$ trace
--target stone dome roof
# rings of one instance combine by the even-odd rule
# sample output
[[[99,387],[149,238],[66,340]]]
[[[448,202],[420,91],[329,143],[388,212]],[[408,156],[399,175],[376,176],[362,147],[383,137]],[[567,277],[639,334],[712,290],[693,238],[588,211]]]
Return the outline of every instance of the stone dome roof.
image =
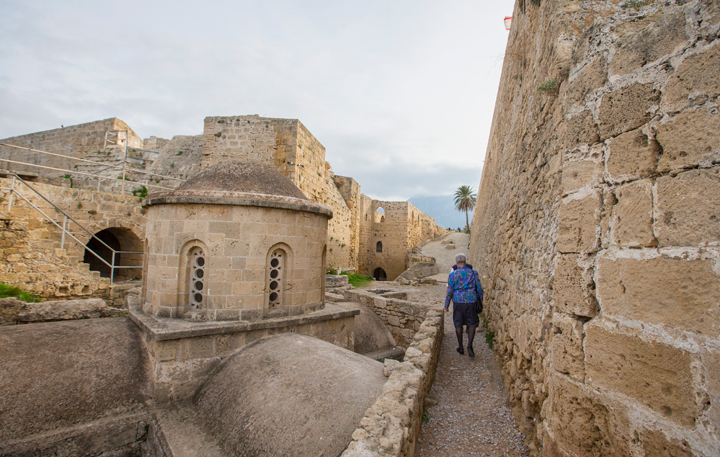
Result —
[[[157,205],[180,204],[201,204],[249,206],[295,210],[319,214],[332,218],[333,212],[329,207],[310,200],[286,177],[271,165],[250,161],[226,161],[212,166],[195,175],[173,191],[149,194],[143,201],[142,206],[147,207]]]
[[[193,176],[175,190],[178,191],[213,191],[253,193],[270,195],[285,196],[306,200],[307,198],[293,183],[273,166],[258,162],[250,161],[229,161],[216,164]]]
[[[194,401],[200,421],[223,448],[227,455],[254,455],[339,456],[352,439],[352,435],[367,410],[381,394],[386,380],[382,363],[312,337],[293,333],[286,333],[265,338],[243,347],[226,359],[218,370],[197,393]]]

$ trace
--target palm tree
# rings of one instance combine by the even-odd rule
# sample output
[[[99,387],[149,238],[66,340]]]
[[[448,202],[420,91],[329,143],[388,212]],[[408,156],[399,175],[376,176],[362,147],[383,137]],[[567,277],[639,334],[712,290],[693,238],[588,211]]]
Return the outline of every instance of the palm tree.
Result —
[[[474,190],[469,186],[463,185],[455,192],[454,197],[455,209],[459,211],[464,211],[466,214],[466,228],[469,229],[469,224],[468,211],[473,210],[476,203],[476,199],[477,197]]]

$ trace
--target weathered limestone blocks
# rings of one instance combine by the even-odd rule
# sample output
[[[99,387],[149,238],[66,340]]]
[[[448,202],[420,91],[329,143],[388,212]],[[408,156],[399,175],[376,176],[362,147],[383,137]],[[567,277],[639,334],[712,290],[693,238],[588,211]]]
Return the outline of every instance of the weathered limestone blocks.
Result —
[[[609,389],[623,394],[636,400],[671,420],[687,427],[693,427],[701,409],[697,403],[693,384],[692,363],[692,355],[682,349],[655,341],[645,341],[631,331],[617,331],[611,323],[594,323],[587,326],[585,344],[587,381],[589,385]]]
[[[309,314],[251,322],[192,322],[174,319],[159,319],[138,310],[130,310],[130,318],[143,330],[143,335],[153,369],[154,399],[161,403],[189,398],[219,363],[241,347],[268,336],[283,333],[299,333],[315,337],[352,351],[354,347],[354,316],[359,314],[359,310],[347,310],[337,305],[328,305],[326,309]]]
[[[599,256],[595,282],[597,286],[597,298],[604,314],[619,320],[625,318],[637,321],[683,329],[716,338],[720,335],[720,324],[715,317],[720,311],[720,281],[715,270],[718,264],[717,253],[712,256],[688,252],[678,255],[659,255],[653,251],[645,254],[631,252],[621,256],[610,253]]]
[[[617,202],[612,209],[613,224],[612,229],[616,244],[623,247],[652,247],[658,245],[652,230],[653,220],[652,181],[648,180],[638,180],[619,187],[614,192]]]
[[[655,222],[654,227],[660,246],[696,246],[701,244],[716,243],[720,238],[720,189],[720,166],[707,169],[693,170],[681,173],[674,177],[666,176],[658,179],[655,187],[656,199],[654,211]]]
[[[434,262],[419,262],[415,263],[396,278],[396,281],[401,282],[401,280],[407,285],[411,281],[420,279],[437,274],[438,272],[437,264]]]
[[[387,294],[378,294],[371,291],[356,289],[351,289],[344,292],[345,301],[361,303],[369,308],[379,316],[390,331],[398,346],[407,349],[410,345],[416,333],[420,328],[427,315],[434,307],[429,304],[412,302],[396,298],[390,298],[395,294],[391,293]]]
[[[345,287],[349,285],[349,277],[345,275],[325,275],[326,286],[324,286],[328,289]]]
[[[590,292],[590,288],[593,284],[592,271],[588,266],[580,266],[578,255],[557,255],[553,282],[555,307],[556,311],[572,315],[591,317],[595,316],[597,312],[597,302],[594,295]]]
[[[599,240],[597,228],[602,200],[602,195],[600,191],[591,189],[584,189],[569,196],[564,199],[560,208],[559,219],[560,224],[557,242],[557,251],[565,253],[595,252],[599,247]]]
[[[657,140],[663,149],[663,153],[659,160],[658,171],[663,172],[675,171],[696,166],[700,164],[707,166],[711,164],[720,162],[720,141],[717,137],[717,132],[720,128],[720,114],[716,105],[712,107],[703,107],[684,111],[658,127],[657,134]]]
[[[385,384],[382,394],[367,412],[352,436],[353,440],[342,455],[346,457],[357,456],[412,456],[415,452],[416,441],[420,428],[425,398],[431,387],[437,365],[443,334],[444,313],[439,309],[428,311],[426,318],[413,338],[402,363],[391,359],[385,360],[385,374],[389,377]]]
[[[658,159],[663,151],[657,142],[640,129],[636,129],[622,134],[608,141],[607,159],[606,163],[608,179],[612,181],[622,181],[633,180],[650,176],[656,171]]]
[[[510,400],[532,455],[559,456],[592,455],[720,455],[719,388],[710,378],[718,376],[720,292],[720,87],[720,8],[715,1],[693,0],[686,2],[517,2],[472,229],[471,258],[486,287],[486,312]]]

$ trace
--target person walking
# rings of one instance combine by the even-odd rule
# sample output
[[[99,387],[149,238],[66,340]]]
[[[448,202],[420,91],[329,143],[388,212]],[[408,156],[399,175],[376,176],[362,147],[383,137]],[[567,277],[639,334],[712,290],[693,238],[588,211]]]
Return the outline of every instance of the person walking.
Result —
[[[444,307],[446,312],[449,312],[449,306],[451,299],[453,303],[453,321],[459,346],[456,350],[459,354],[464,354],[463,343],[463,325],[468,327],[468,342],[467,349],[470,357],[474,357],[473,342],[476,330],[479,324],[479,319],[476,309],[476,303],[482,300],[483,292],[479,278],[479,274],[468,265],[466,255],[461,253],[454,256],[458,268],[448,276],[448,285]]]

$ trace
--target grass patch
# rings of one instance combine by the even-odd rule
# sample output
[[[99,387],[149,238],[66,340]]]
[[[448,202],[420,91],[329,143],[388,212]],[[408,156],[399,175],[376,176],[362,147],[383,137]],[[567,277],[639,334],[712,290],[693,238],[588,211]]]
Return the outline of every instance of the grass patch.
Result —
[[[9,286],[0,282],[0,298],[5,298],[14,297],[22,301],[29,302],[41,302],[42,298],[37,295],[32,293],[26,292],[19,288],[14,286]]]
[[[422,420],[423,423],[428,423],[430,419],[427,411],[427,407],[425,407],[423,411]]]
[[[349,283],[355,287],[361,287],[375,280],[371,277],[358,274],[350,274],[346,272],[342,272],[341,275],[348,276]]]

